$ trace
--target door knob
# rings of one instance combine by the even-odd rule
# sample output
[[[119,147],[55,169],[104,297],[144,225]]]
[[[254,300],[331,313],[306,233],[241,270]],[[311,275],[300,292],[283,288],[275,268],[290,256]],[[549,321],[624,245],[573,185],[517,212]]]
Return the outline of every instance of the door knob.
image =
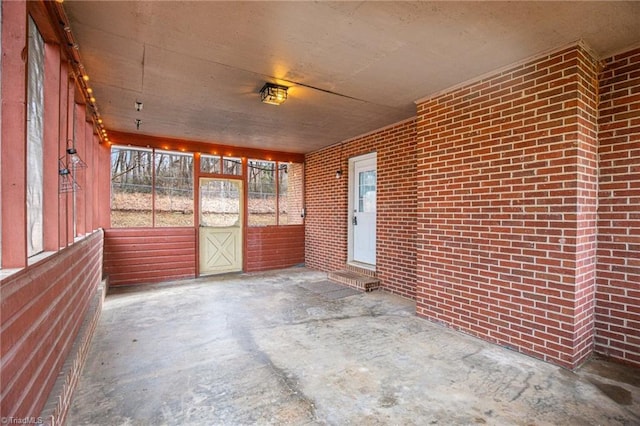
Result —
[[[357,225],[357,217],[355,216],[353,216],[352,222],[354,226]]]

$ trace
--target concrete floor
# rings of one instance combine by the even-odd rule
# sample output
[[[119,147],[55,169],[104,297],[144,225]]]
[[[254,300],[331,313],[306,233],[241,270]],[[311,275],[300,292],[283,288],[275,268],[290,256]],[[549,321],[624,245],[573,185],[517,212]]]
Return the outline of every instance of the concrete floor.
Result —
[[[327,281],[325,274],[299,267],[289,270],[112,290],[105,303],[103,313],[68,418],[67,425],[247,425],[251,424],[332,425],[463,425],[480,424],[503,425],[640,425],[640,371],[594,359],[574,373],[436,325],[414,315],[414,303],[384,292],[360,293]]]

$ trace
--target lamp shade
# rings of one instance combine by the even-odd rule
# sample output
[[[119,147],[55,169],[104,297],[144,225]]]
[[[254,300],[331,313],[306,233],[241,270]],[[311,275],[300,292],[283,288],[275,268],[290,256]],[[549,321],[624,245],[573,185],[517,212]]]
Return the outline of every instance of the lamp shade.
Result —
[[[287,87],[274,84],[270,83],[266,83],[260,91],[261,98],[261,102],[273,105],[279,105],[285,102],[287,98]]]

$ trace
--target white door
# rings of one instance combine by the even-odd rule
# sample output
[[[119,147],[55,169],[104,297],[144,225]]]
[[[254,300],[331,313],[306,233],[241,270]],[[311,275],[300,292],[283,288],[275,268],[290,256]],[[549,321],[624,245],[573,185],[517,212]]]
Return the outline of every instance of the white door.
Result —
[[[199,244],[199,275],[207,275],[242,271],[242,209],[243,203],[242,180],[224,179],[200,178],[200,221]]]
[[[376,158],[375,153],[359,157],[350,160],[350,227],[350,260],[355,262],[373,266],[376,262],[376,205],[377,183]]]

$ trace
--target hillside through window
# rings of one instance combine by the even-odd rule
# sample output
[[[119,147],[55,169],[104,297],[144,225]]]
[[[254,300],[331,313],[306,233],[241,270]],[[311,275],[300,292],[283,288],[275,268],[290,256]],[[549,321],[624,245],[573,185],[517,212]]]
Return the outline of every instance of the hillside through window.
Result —
[[[248,167],[248,226],[255,226],[293,225],[303,223],[302,211],[303,203],[303,164],[257,160],[249,160]]]
[[[111,156],[111,227],[173,227],[194,226],[193,194],[193,155],[168,151],[112,147]]]

